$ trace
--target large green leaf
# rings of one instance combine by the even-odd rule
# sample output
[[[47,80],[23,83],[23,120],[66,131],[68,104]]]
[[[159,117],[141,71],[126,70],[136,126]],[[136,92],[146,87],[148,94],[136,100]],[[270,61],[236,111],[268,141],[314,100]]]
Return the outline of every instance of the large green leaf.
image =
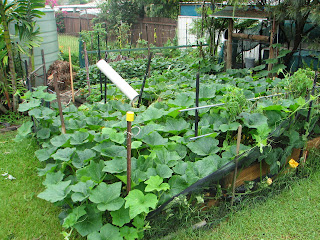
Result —
[[[152,176],[146,181],[145,182],[147,185],[145,189],[145,192],[150,192],[157,191],[155,192],[165,191],[169,189],[170,187],[171,186],[167,183],[163,183],[163,178],[157,175],[158,176]]]
[[[102,170],[104,167],[105,166],[103,161],[101,159],[98,163],[91,161],[89,165],[76,171],[76,175],[79,180],[83,181],[92,180],[95,182],[99,182],[103,179],[104,173]]]
[[[91,233],[99,231],[102,226],[102,212],[96,211],[96,210],[95,206],[91,205],[93,206],[87,206],[85,210],[86,210],[87,214],[82,217],[74,226],[74,227],[82,237],[86,236]]]
[[[70,144],[73,145],[79,145],[89,141],[86,139],[89,137],[89,133],[87,132],[80,132],[78,131],[70,135],[71,139],[70,137]]]
[[[127,240],[133,240],[141,238],[139,237],[140,229],[139,229],[133,227],[125,226],[120,229],[121,236],[122,236]]]
[[[109,142],[108,143],[104,142],[102,144],[98,145],[95,147],[93,149],[101,153],[101,155],[111,157],[111,158],[116,157],[126,157],[127,153],[127,152],[124,146],[121,146],[115,145]]]
[[[71,136],[67,134],[63,134],[58,136],[53,137],[50,141],[51,144],[56,147],[60,147],[67,143],[70,137]]]
[[[111,128],[103,128],[102,131],[103,134],[107,134],[112,141],[117,143],[119,144],[123,144],[125,140],[125,136],[124,132],[119,132],[121,133],[116,132],[116,130]]]
[[[92,190],[90,195],[89,198],[91,201],[98,204],[97,207],[100,211],[106,211],[104,210],[114,211],[120,209],[124,202],[124,201],[121,197],[120,199],[121,187],[122,186],[121,182],[117,182],[112,184],[107,184],[103,182],[96,187],[96,188]]]
[[[141,116],[142,120],[146,122],[147,121],[159,119],[166,114],[166,111],[162,110],[163,109],[158,109],[153,106],[150,106],[146,111],[141,114]]]
[[[105,161],[105,165],[106,165],[103,169],[104,172],[115,173],[121,173],[127,170],[127,159],[123,157],[115,157],[115,158],[109,161]]]
[[[73,227],[76,224],[80,217],[81,217],[86,214],[85,207],[87,206],[83,205],[72,209],[71,213],[64,219],[62,227],[63,226],[65,228]]]
[[[129,208],[129,214],[131,219],[141,213],[149,213],[150,209],[155,209],[158,202],[157,196],[153,194],[149,193],[145,195],[144,196],[143,192],[137,189],[133,189],[135,190],[130,191],[126,198],[125,208]]]
[[[216,139],[209,137],[205,137],[198,139],[193,142],[188,143],[187,146],[193,152],[201,156],[204,156],[209,155],[215,153],[219,151],[219,146],[218,148],[219,141]]]
[[[163,138],[158,132],[151,132],[150,134],[143,136],[142,140],[149,145],[154,146],[165,145],[168,141],[168,139],[167,138]]]
[[[62,149],[58,149],[56,153],[52,155],[53,159],[58,160],[64,161],[68,161],[70,160],[73,153],[75,152],[76,148],[66,148]]]
[[[88,161],[92,159],[96,156],[96,152],[90,149],[86,149],[82,151],[78,150],[75,153],[72,158],[72,162],[73,166],[79,169],[80,168],[84,167]]]
[[[47,186],[50,185],[57,184],[63,180],[64,174],[63,172],[59,171],[55,172],[50,172],[46,174],[46,178],[44,182],[43,181],[43,185]]]
[[[71,196],[72,201],[76,202],[80,202],[89,197],[89,192],[94,185],[95,185],[93,181],[89,180],[90,181],[82,182],[78,182],[77,184],[70,186],[70,189],[74,192]]]
[[[169,165],[162,164],[158,164],[156,168],[156,171],[158,175],[162,178],[169,178],[171,177],[173,172],[168,166]]]
[[[57,148],[55,147],[49,147],[51,148],[46,148],[40,149],[35,152],[35,154],[39,161],[45,161],[50,158],[52,153],[56,151]]]
[[[28,122],[24,122],[18,129],[17,132],[18,130],[18,134],[24,137],[31,133],[32,131],[33,122],[29,121]]]
[[[239,116],[243,118],[243,121],[246,126],[250,128],[257,128],[261,125],[267,124],[267,117],[260,113],[250,113],[244,112],[239,115]]]
[[[48,185],[46,190],[42,192],[39,194],[38,195],[39,198],[52,202],[52,203],[60,201],[64,199],[70,191],[69,187],[68,189],[69,184],[70,186],[71,180],[67,181],[60,182],[56,184]]]
[[[172,118],[168,118],[167,117],[166,122],[162,131],[171,133],[176,134],[186,131],[190,129],[190,124],[185,121],[185,120],[181,118],[177,119]]]
[[[196,161],[194,164],[194,171],[195,173],[200,179],[205,177],[217,170],[220,159],[220,157],[216,155],[211,155],[201,160]]]
[[[120,227],[121,227],[125,224],[130,222],[131,220],[130,216],[129,215],[129,209],[124,208],[124,206],[123,206],[118,210],[110,212],[110,214],[112,217],[112,224],[116,225]]]
[[[121,235],[118,227],[114,226],[109,223],[107,223],[107,224],[102,227],[101,226],[100,232],[94,232],[88,235],[88,236],[87,240],[123,240],[123,238]]]
[[[189,186],[187,182],[181,176],[175,175],[173,177],[172,176],[168,182],[170,186],[170,190],[169,192],[171,197],[181,192],[187,188]]]
[[[37,138],[44,139],[48,139],[50,136],[50,132],[51,132],[50,128],[44,128],[40,129],[37,133]]]
[[[39,107],[41,104],[41,100],[37,99],[31,99],[30,101],[19,104],[18,110],[21,112],[24,112],[36,107]]]
[[[177,95],[176,99],[168,101],[168,105],[171,107],[177,107],[175,106],[182,107],[189,107],[194,104],[194,99],[186,93],[182,93]]]

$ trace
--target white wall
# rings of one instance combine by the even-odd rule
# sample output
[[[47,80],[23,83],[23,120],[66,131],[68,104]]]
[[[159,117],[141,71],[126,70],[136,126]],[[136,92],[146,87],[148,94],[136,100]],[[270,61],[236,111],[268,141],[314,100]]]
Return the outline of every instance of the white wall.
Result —
[[[189,45],[196,44],[197,42],[197,40],[196,35],[191,34],[191,29],[193,26],[193,21],[196,19],[202,18],[201,17],[189,16],[178,16],[178,23],[177,27],[178,39],[178,45]]]

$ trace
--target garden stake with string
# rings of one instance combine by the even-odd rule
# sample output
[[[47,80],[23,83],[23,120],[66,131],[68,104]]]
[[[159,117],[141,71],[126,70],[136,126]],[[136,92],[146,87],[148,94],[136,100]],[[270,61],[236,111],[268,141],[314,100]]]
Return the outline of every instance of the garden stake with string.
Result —
[[[150,65],[152,57],[152,51],[149,55],[148,60],[146,71],[143,81],[140,91],[139,98],[137,106],[139,109],[142,100],[142,96],[146,80],[147,77],[149,73]]]
[[[64,135],[66,132],[66,130],[63,116],[61,102],[60,96],[60,92],[58,86],[57,78],[56,76],[56,72],[54,72],[53,75],[53,81],[56,94],[57,98],[58,108],[59,108],[59,112],[61,123],[61,130]]]
[[[237,142],[236,153],[235,164],[235,168],[233,178],[232,193],[231,206],[233,206],[235,195],[235,190],[237,174],[238,163],[240,147],[241,137],[242,131],[242,127],[240,124],[238,128]]]
[[[131,189],[131,143],[132,127],[131,122],[134,121],[134,113],[130,111],[129,110],[126,114],[127,128],[127,193],[129,193]]]
[[[199,73],[197,73],[196,78],[196,101],[195,103],[196,107],[199,107],[199,83],[200,85],[199,80]],[[198,109],[196,109],[195,112],[195,137],[199,136],[198,135],[198,126],[199,120]]]
[[[45,50],[41,49],[42,63],[43,70],[43,74],[44,86],[47,86],[48,84],[47,73],[46,69],[46,65],[44,51]],[[45,106],[49,108],[50,108],[50,102],[45,102]],[[48,92],[48,88],[47,87],[46,92]]]
[[[91,94],[90,84],[89,71],[89,67],[88,56],[86,47],[86,43],[87,42],[83,41],[83,45],[85,57],[85,63],[86,73],[87,79],[88,91],[90,97]]]
[[[72,94],[72,100],[74,104],[75,102],[74,90],[73,83],[73,77],[72,62],[71,55],[71,51],[70,47],[68,47],[69,55],[69,59],[70,75],[71,86]]]

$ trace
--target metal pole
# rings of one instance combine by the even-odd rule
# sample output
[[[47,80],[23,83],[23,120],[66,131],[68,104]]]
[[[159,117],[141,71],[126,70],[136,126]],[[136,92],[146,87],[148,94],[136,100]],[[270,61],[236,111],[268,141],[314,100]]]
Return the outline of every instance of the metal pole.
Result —
[[[56,94],[57,98],[58,108],[59,108],[59,112],[61,123],[61,130],[64,135],[66,132],[64,120],[62,110],[61,100],[60,97],[60,93],[57,80],[56,75],[56,73],[54,73],[53,76],[53,81]]]
[[[72,64],[71,51],[70,47],[68,48],[69,54],[69,60],[70,76],[71,87],[72,93],[72,100],[74,104],[75,102],[74,90],[73,81],[73,73]]]
[[[238,128],[237,143],[236,153],[235,166],[234,174],[233,179],[232,193],[231,206],[233,205],[234,201],[235,194],[235,190],[237,175],[238,161],[238,157],[240,149],[241,136],[242,132],[242,128],[241,124]]]
[[[146,80],[147,77],[149,73],[150,65],[152,57],[152,53],[150,53],[149,56],[147,66],[146,71],[143,82],[142,81],[142,85],[140,91],[139,98],[137,106],[139,108],[141,103],[142,97],[143,92]]]
[[[103,92],[102,79],[101,70],[99,73],[100,90],[101,96],[101,101],[103,98]],[[98,57],[99,61],[101,59],[100,44],[100,39],[99,32],[97,36],[98,38]]]
[[[105,75],[104,80],[104,102],[106,105],[107,97],[107,78]],[[106,63],[108,61],[107,57],[108,59],[108,55],[106,51],[105,55],[105,59]]]
[[[219,103],[217,104],[209,105],[197,107],[190,108],[184,109],[179,110],[179,112],[192,111],[192,110],[208,108],[220,106],[224,105],[226,103]],[[254,98],[246,99],[249,101],[254,101],[266,98],[269,98],[282,95],[287,94],[285,93],[280,93],[276,94],[267,96],[263,96]]]
[[[26,81],[27,89],[32,92],[32,89],[30,80],[28,72],[28,67],[27,60],[25,60],[25,65],[26,77]]]
[[[86,47],[86,43],[87,42],[83,41],[84,52],[85,56],[85,63],[86,71],[87,81],[89,96],[91,95],[90,81],[89,74],[89,67],[88,56]]]
[[[134,119],[134,113],[130,111],[126,113],[127,129],[127,193],[129,193],[131,189],[131,143],[132,127],[131,123]]]
[[[44,51],[45,50],[41,49],[42,62],[43,66],[43,72],[44,86],[47,86],[47,77],[45,61]]]
[[[196,78],[196,101],[195,103],[196,107],[199,107],[199,83],[200,85],[199,78],[199,73],[197,73]],[[199,120],[198,109],[196,109],[195,112],[195,137],[199,136],[198,135],[198,126]]]

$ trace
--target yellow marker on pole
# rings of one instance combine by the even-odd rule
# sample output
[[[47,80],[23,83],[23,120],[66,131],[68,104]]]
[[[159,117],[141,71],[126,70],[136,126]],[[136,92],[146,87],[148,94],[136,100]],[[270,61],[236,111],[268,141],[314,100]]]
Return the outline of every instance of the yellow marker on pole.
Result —
[[[129,110],[126,114],[126,120],[127,122],[131,122],[134,121],[134,112],[130,111]]]
[[[131,122],[134,121],[134,112],[130,111],[129,110],[126,114],[127,128],[127,192],[128,194],[131,189],[131,134],[132,136],[131,129],[132,129]]]

